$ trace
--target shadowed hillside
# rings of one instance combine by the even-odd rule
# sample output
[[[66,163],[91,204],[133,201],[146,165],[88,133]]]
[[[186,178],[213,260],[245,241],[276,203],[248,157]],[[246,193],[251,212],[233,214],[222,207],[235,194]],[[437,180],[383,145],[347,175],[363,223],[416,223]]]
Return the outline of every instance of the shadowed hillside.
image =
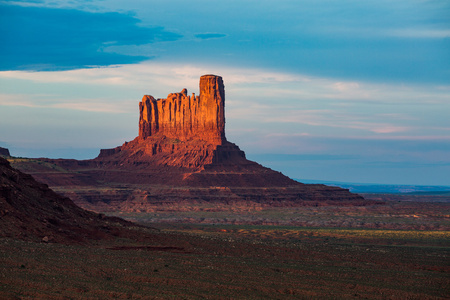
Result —
[[[95,240],[106,239],[113,239],[121,236],[136,237],[140,234],[132,230],[140,230],[136,225],[119,218],[109,217],[84,210],[75,205],[69,198],[58,195],[45,184],[35,181],[32,176],[21,172],[11,167],[7,160],[0,158],[0,236],[33,241],[75,243],[84,243]]]

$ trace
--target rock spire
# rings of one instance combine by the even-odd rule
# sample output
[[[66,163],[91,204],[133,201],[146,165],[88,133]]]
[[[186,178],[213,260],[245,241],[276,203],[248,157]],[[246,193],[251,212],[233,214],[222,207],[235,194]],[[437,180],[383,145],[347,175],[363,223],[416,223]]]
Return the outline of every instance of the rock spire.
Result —
[[[214,75],[205,75],[200,78],[200,96],[188,96],[186,88],[178,93],[172,93],[168,95],[166,99],[155,99],[153,96],[145,95],[139,105],[140,112],[139,125],[139,139],[144,140],[151,136],[161,136],[182,141],[198,140],[202,140],[212,144],[220,145],[226,141],[225,134],[225,116],[224,112],[225,100],[225,93],[222,77]]]

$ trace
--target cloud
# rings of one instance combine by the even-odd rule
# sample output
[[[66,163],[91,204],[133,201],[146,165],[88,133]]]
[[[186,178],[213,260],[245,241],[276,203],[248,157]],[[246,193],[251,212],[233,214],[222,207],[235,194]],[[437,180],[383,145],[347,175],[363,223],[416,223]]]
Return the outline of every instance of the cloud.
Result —
[[[140,64],[49,72],[10,71],[0,72],[0,80],[20,81],[21,86],[27,81],[36,83],[40,88],[47,85],[68,86],[82,92],[94,89],[102,90],[101,94],[94,96],[88,94],[69,95],[61,88],[61,95],[47,95],[51,90],[37,92],[31,89],[29,95],[22,95],[16,99],[10,99],[5,92],[2,96],[1,105],[49,107],[71,110],[114,112],[134,110],[142,95],[149,94],[157,98],[164,98],[170,93],[186,88],[191,92],[198,93],[198,80],[201,75],[211,73],[220,75],[224,78],[227,96],[227,119],[233,121],[227,125],[232,134],[239,134],[233,126],[244,122],[265,128],[268,134],[273,133],[269,128],[283,128],[289,134],[307,133],[312,136],[321,135],[323,131],[330,130],[341,136],[352,134],[368,135],[392,135],[401,133],[413,135],[428,134],[438,135],[444,132],[446,118],[443,113],[436,114],[435,109],[439,106],[439,112],[445,111],[450,102],[449,88],[445,86],[394,85],[371,83],[360,81],[316,77],[258,68],[246,68],[218,65],[206,66],[148,61]],[[134,100],[125,101],[130,95],[136,95]],[[119,97],[125,95],[125,100]]]
[[[160,27],[151,28],[139,26],[139,20],[132,15],[114,12],[98,13],[69,9],[58,9],[41,7],[6,5],[0,3],[0,32],[2,47],[0,47],[0,70],[56,70],[73,69],[94,66],[104,66],[119,64],[135,63],[151,58],[151,53],[138,56],[130,56],[107,52],[108,47],[114,45],[139,45],[164,41],[173,41],[181,38],[179,34],[167,31]]]
[[[350,136],[346,137],[349,139],[362,140],[376,140],[397,141],[450,141],[450,135],[425,135],[427,136],[417,135],[412,136],[410,135],[392,135],[388,136],[384,135],[377,135],[375,136]]]
[[[153,86],[159,87],[156,91],[157,93],[160,89],[165,97],[168,93],[167,89],[171,92],[173,88],[188,87],[197,87],[200,76],[206,74],[217,74],[221,76],[225,79],[226,85],[241,86],[256,84],[266,84],[309,82],[311,79],[297,74],[253,68],[240,68],[229,66],[216,65],[202,66],[201,64],[195,65],[148,61],[140,64],[120,65],[113,65],[108,67],[96,68],[89,68],[69,70],[64,70],[56,72],[50,71],[31,72],[23,70],[9,71],[0,71],[0,78],[8,79],[18,79],[46,83],[76,83],[94,85],[116,86],[118,85],[127,86],[131,85],[138,88]]]
[[[113,114],[122,113],[128,113],[133,112],[131,107],[126,107],[123,102],[121,103],[112,103],[106,100],[99,102],[99,99],[95,99],[95,102],[90,99],[81,99],[77,102],[57,103],[49,107],[58,108],[72,110],[76,110],[92,112],[115,113]]]
[[[32,36],[23,30],[20,22],[0,21],[15,36],[22,32],[32,37],[26,47],[13,47],[9,57],[1,60],[1,69],[65,69],[89,66],[134,63],[150,57],[193,64],[208,62],[215,63],[219,56],[221,61],[239,66],[258,66],[309,74],[321,77],[337,77],[358,80],[370,80],[398,82],[438,82],[445,83],[449,81],[448,44],[448,5],[440,1],[415,1],[411,0],[387,1],[326,1],[326,5],[313,0],[297,1],[288,1],[275,5],[270,1],[193,2],[177,0],[171,1],[91,1],[69,0],[57,1],[47,0],[42,3],[31,1],[9,1],[5,2],[29,6],[20,8],[29,15],[30,21],[25,18],[25,25],[32,23],[37,25],[34,36],[41,37],[42,46],[34,41]],[[75,38],[77,32],[82,32],[84,36],[96,36],[99,40],[89,44],[75,42],[69,46],[50,45],[49,40],[59,40],[43,33],[55,31],[60,26],[68,35]],[[53,27],[55,17],[48,18],[43,12],[52,8],[56,12],[68,15],[64,20]],[[80,10],[93,17],[87,22],[80,17]],[[116,15],[118,19],[110,25],[104,18]],[[65,40],[66,36],[59,34],[59,39]],[[80,18],[84,22],[71,22]],[[159,43],[168,39],[173,42]],[[40,16],[50,21],[45,23]],[[102,28],[110,29],[103,33]],[[95,18],[100,22],[93,24]],[[144,26],[161,26],[149,28]]]
[[[70,99],[68,100],[59,98],[55,100],[53,95],[35,95],[31,99],[29,95],[21,94],[10,95],[8,94],[0,94],[0,106],[8,106],[32,108],[56,108],[75,111],[95,112],[121,114],[133,112],[134,107],[130,107],[129,104],[135,101],[111,101],[107,98],[103,99],[97,98],[86,98]]]
[[[2,0],[0,3],[3,3],[1,2],[17,5],[26,6],[41,5],[45,3],[45,1],[43,0],[24,0],[20,1],[14,0]]]
[[[316,161],[343,160],[355,159],[360,156],[354,155],[343,155],[321,154],[295,154],[273,153],[262,153],[260,154],[252,154],[250,158],[259,161],[304,161],[306,160],[309,161],[311,160]]]
[[[222,38],[227,36],[226,34],[214,33],[203,33],[201,34],[196,34],[195,37],[201,39],[205,40],[206,39],[213,39]]]
[[[25,80],[42,83],[66,83],[107,86],[130,86],[130,89],[143,88],[151,89],[155,88],[155,97],[165,97],[168,93],[184,87],[189,88],[198,87],[198,78],[202,75],[210,73],[220,75],[224,78],[226,87],[232,87],[231,93],[241,93],[245,96],[252,94],[257,97],[263,99],[277,96],[277,107],[284,103],[284,99],[311,100],[326,99],[327,103],[334,103],[341,104],[346,102],[352,104],[364,103],[421,105],[436,104],[448,104],[450,100],[449,90],[450,86],[378,84],[361,81],[344,81],[339,79],[315,77],[302,74],[276,71],[268,69],[256,68],[245,68],[220,65],[197,65],[147,61],[139,64],[125,65],[114,65],[109,67],[80,69],[55,72],[4,71],[0,73],[0,78],[9,79]],[[389,117],[406,117],[391,111],[385,111],[382,116]],[[248,100],[246,103],[253,103],[267,107],[266,102]]]
[[[369,130],[375,133],[395,133],[409,131],[413,128],[411,127],[394,125],[392,124],[374,124],[376,125],[369,129]]]
[[[419,38],[434,39],[438,39],[449,38],[450,36],[450,30],[442,29],[415,29],[409,28],[411,29],[396,29],[388,31],[386,34],[392,36],[396,37],[411,38]]]
[[[335,128],[352,129],[371,132],[379,134],[384,134],[410,131],[415,127],[409,126],[396,125],[394,119],[390,119],[392,123],[385,123],[386,118],[380,115],[376,115],[369,116],[365,114],[357,113],[350,113],[328,109],[308,110],[291,110],[288,112],[274,114],[274,108],[272,107],[265,111],[263,119],[267,122],[282,123],[288,123],[303,124],[311,126],[315,126]]]
[[[335,89],[341,92],[345,92],[354,90],[359,88],[359,84],[356,82],[337,82],[332,85],[332,87]]]

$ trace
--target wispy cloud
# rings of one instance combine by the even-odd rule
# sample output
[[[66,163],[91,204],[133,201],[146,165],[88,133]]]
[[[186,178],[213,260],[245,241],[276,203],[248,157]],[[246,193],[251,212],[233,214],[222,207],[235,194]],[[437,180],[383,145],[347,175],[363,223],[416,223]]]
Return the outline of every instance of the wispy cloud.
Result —
[[[311,126],[315,126],[350,129],[354,129],[376,133],[384,134],[411,131],[414,127],[412,126],[404,126],[393,123],[387,123],[381,116],[377,115],[372,116],[365,114],[362,116],[359,114],[354,114],[332,111],[334,110],[304,110],[292,111],[282,114],[280,113],[273,117],[273,109],[267,111],[264,120],[271,122],[305,124]]]
[[[60,103],[56,103],[48,107],[59,108],[69,110],[76,110],[92,112],[113,113],[117,114],[118,113],[131,113],[136,109],[131,109],[131,107],[127,107],[122,103],[110,103],[110,101],[105,100],[102,102],[98,102],[99,99],[95,99],[95,102],[90,99],[79,99],[79,101],[77,102]]]
[[[432,39],[436,39],[449,38],[450,36],[450,29],[433,29],[413,28],[408,28],[404,29],[394,29],[387,32],[386,35],[390,36],[408,38],[417,38]]]
[[[203,40],[208,39],[212,39],[223,38],[227,36],[226,34],[216,33],[202,33],[198,34],[195,34],[195,37]]]
[[[155,88],[156,93],[165,88],[162,93],[167,94],[167,88],[170,91],[181,86],[188,87],[198,87],[198,77],[207,73],[215,73],[224,76],[226,87],[231,86],[232,91],[236,90],[245,93],[251,93],[257,96],[286,95],[303,99],[309,97],[326,99],[372,101],[382,103],[408,103],[425,104],[429,102],[436,103],[447,103],[450,99],[447,91],[449,87],[417,86],[394,85],[336,81],[332,79],[312,77],[296,74],[292,74],[256,69],[243,69],[219,66],[213,67],[196,67],[188,65],[183,66],[160,63],[147,63],[135,65],[126,65],[107,68],[84,69],[56,72],[40,72],[12,71],[0,72],[0,78],[28,80],[36,82],[51,83],[75,83],[88,85],[121,86],[133,86],[129,88],[140,88],[144,87]],[[257,94],[255,94],[255,85],[259,86]]]
[[[27,80],[36,82],[57,83],[62,83],[67,82],[74,83],[100,85],[121,85],[126,86],[130,84],[137,87],[163,84],[164,87],[171,88],[178,88],[181,86],[198,86],[198,78],[202,75],[210,73],[220,75],[225,78],[226,85],[232,85],[237,84],[242,85],[254,83],[259,84],[268,83],[272,84],[276,83],[297,82],[309,82],[313,80],[305,76],[261,69],[256,69],[229,67],[225,67],[220,65],[212,66],[207,66],[181,65],[173,63],[159,63],[148,62],[144,63],[129,65],[116,65],[108,67],[98,68],[89,68],[54,72],[50,71],[33,72],[27,71],[0,71],[0,78],[9,78]]]
[[[428,135],[424,136],[420,135],[376,135],[372,136],[347,136],[346,138],[350,139],[361,140],[377,140],[398,141],[450,141],[450,135]]]
[[[360,81],[348,81],[340,79],[313,77],[302,74],[288,73],[262,69],[240,68],[219,65],[199,66],[165,63],[147,62],[135,65],[119,65],[111,67],[48,72],[6,71],[0,73],[0,78],[51,84],[65,84],[78,85],[80,90],[90,86],[96,86],[105,88],[105,97],[75,97],[62,101],[64,95],[23,95],[9,96],[5,94],[1,96],[0,105],[31,105],[90,111],[121,112],[135,109],[134,105],[130,108],[122,107],[128,103],[139,101],[139,98],[130,101],[106,99],[109,88],[120,87],[133,93],[137,90],[145,94],[150,94],[157,98],[165,98],[168,93],[187,88],[198,94],[198,77],[204,74],[214,73],[224,77],[227,94],[227,117],[233,119],[245,119],[249,121],[263,121],[267,123],[290,123],[321,127],[354,129],[379,134],[389,134],[401,132],[410,132],[417,126],[416,122],[421,116],[410,112],[411,105],[420,106],[435,106],[448,107],[450,100],[449,87],[445,86],[409,85],[379,84]]]
[[[17,94],[13,95],[5,94],[0,94],[0,106],[12,106],[32,108],[57,108],[61,109],[91,112],[112,113],[129,113],[135,110],[127,105],[136,101],[130,101],[112,102],[108,99],[104,99],[94,98],[95,99],[82,98],[66,100],[54,100],[52,95],[35,95],[36,98],[32,98],[28,95],[23,95]]]
[[[306,137],[314,139],[333,139],[356,140],[367,140],[382,141],[382,140],[391,141],[450,141],[450,135],[425,135],[427,136],[419,135],[414,136],[412,135],[367,135],[363,136],[359,135],[348,135],[344,137],[339,137],[328,135],[314,135],[307,133],[297,133],[291,134],[289,133],[279,132],[277,133],[271,133],[264,136],[264,138],[270,138],[274,137],[287,139],[295,137],[300,138],[306,138]]]

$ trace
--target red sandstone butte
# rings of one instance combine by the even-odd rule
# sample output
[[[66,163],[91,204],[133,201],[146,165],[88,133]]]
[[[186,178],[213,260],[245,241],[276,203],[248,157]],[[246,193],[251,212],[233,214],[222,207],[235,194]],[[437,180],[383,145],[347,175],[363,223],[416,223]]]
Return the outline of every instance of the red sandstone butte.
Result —
[[[168,138],[177,139],[183,141],[189,141],[195,139],[202,140],[211,144],[221,144],[226,141],[225,136],[225,115],[224,111],[225,99],[225,94],[223,81],[221,77],[212,75],[205,75],[200,78],[200,96],[188,96],[186,89],[179,93],[170,93],[166,99],[161,99],[155,100],[153,96],[145,95],[139,105],[140,114],[139,127],[139,137],[142,141],[151,136],[159,135],[163,135]]]
[[[147,162],[151,161],[156,164],[161,165],[180,167],[199,170],[208,165],[225,162],[230,160],[238,164],[245,160],[245,154],[235,145],[227,141],[225,137],[225,90],[222,77],[213,75],[205,75],[200,77],[200,96],[187,95],[187,90],[183,88],[182,92],[169,94],[166,99],[156,99],[152,96],[145,95],[139,105],[140,116],[139,121],[139,135],[135,140],[113,149],[102,149],[98,159],[109,161],[118,159],[121,164],[128,164],[131,157],[134,161]]]
[[[341,188],[315,184],[305,184],[297,182],[278,172],[246,159],[244,152],[225,138],[225,90],[222,77],[213,75],[205,75],[200,78],[200,95],[188,96],[186,88],[179,93],[169,94],[166,99],[159,99],[146,95],[139,104],[139,136],[133,140],[113,149],[102,149],[97,158],[85,161],[40,159],[48,164],[27,166],[27,171],[34,169],[33,176],[46,183],[70,198],[81,207],[96,211],[126,211],[191,210],[196,204],[213,203],[215,208],[239,207],[295,206],[312,205],[366,205],[375,203]],[[48,170],[42,168],[49,165]]]

